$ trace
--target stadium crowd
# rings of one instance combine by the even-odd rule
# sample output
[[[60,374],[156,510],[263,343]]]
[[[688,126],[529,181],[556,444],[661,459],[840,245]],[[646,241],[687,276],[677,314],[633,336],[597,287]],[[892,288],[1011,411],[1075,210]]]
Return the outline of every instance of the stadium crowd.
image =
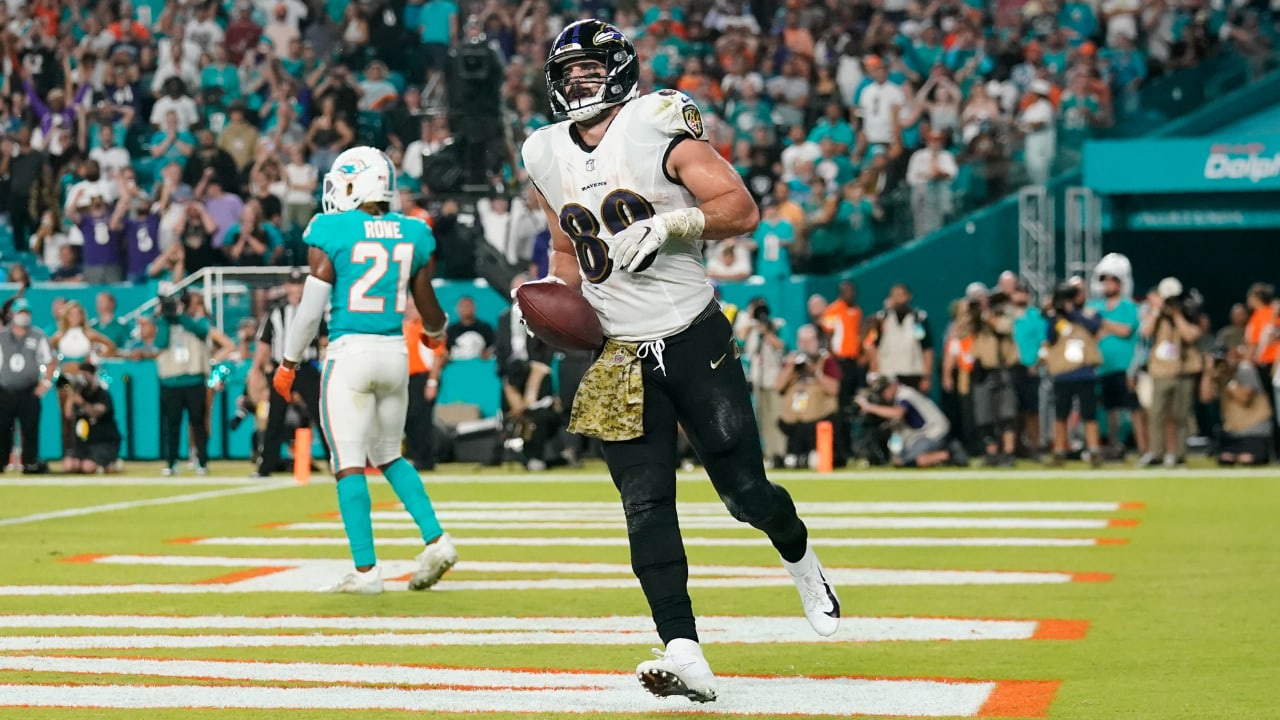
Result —
[[[296,264],[301,231],[316,205],[318,179],[338,152],[357,143],[385,147],[399,167],[406,209],[451,212],[422,180],[431,157],[453,143],[444,86],[459,46],[487,44],[500,61],[503,140],[493,180],[515,193],[486,203],[479,211],[486,236],[512,260],[535,258],[539,218],[518,191],[522,174],[514,150],[528,133],[550,121],[542,63],[558,28],[578,16],[603,14],[635,40],[641,57],[641,92],[673,86],[698,100],[712,144],[739,169],[756,198],[774,203],[793,256],[780,263],[776,249],[729,244],[711,253],[723,276],[743,273],[748,252],[781,268],[842,267],[886,244],[929,232],[960,212],[1075,163],[1082,138],[1134,104],[1143,79],[1193,65],[1224,48],[1264,62],[1274,27],[1248,3],[1083,1],[785,2],[519,2],[254,0],[193,2],[41,0],[0,4],[4,196],[14,249],[38,276],[92,281],[184,276],[209,265]]]
[[[475,203],[479,231],[508,261],[543,275],[549,234],[514,152],[528,133],[550,122],[542,65],[548,45],[562,26],[578,16],[607,16],[637,43],[642,92],[672,86],[698,100],[710,142],[739,172],[764,211],[756,234],[715,244],[706,253],[711,276],[724,281],[846,266],[889,245],[933,231],[957,214],[1076,164],[1082,140],[1134,106],[1144,80],[1195,65],[1216,52],[1235,52],[1262,66],[1271,58],[1276,19],[1257,3],[1016,0],[674,2],[378,0],[239,0],[232,2],[21,0],[0,3],[0,207],[6,211],[0,246],[10,282],[178,280],[209,266],[302,265],[302,229],[318,205],[319,180],[339,151],[363,143],[385,148],[398,167],[403,210],[437,223],[460,216],[460,199],[431,189],[433,161],[458,142],[447,105],[460,47],[486,46],[500,62],[501,133],[489,183],[503,192]],[[835,375],[841,458],[860,456],[860,417],[873,413],[851,399],[866,386],[882,401],[906,388],[928,393],[938,372],[949,439],[929,457],[992,454],[997,462],[1011,453],[1005,399],[988,403],[987,379],[973,377],[964,343],[993,294],[975,288],[947,324],[934,321],[944,352],[934,363],[927,320],[909,311],[909,290],[900,287],[868,329],[812,302],[814,327],[799,334],[795,359],[834,355],[803,374],[797,361],[776,363],[787,383]],[[113,308],[100,307],[92,329],[83,308],[58,308],[54,352],[72,329],[91,328],[97,353],[160,353],[152,318],[120,332]],[[791,415],[765,424],[765,442],[780,464],[807,462],[813,426],[806,418]],[[207,328],[221,358],[253,356],[251,328]],[[877,346],[889,317],[897,331],[918,320],[920,354]],[[778,375],[767,362],[752,368],[760,403],[788,415],[787,395],[771,397]],[[739,314],[746,348],[784,356],[780,340],[759,337],[746,320],[761,313],[756,305]],[[1181,434],[1174,443],[1150,443],[1161,461],[1186,456]],[[251,387],[265,398],[266,365],[253,367]],[[1018,298],[1016,279],[1000,279],[998,296]],[[843,293],[830,306],[852,315],[856,299]],[[194,293],[182,314],[205,320]],[[1029,381],[1017,397],[1020,414],[1031,407]],[[438,382],[438,371],[424,364],[422,383]],[[477,332],[459,332],[473,354]],[[866,383],[868,370],[896,382]],[[1022,367],[1035,364],[1019,342]]]

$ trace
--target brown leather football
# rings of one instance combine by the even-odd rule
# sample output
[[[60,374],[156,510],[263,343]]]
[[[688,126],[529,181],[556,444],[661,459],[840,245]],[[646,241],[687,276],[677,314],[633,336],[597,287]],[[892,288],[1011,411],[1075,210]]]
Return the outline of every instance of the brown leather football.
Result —
[[[526,323],[536,336],[559,350],[597,350],[603,345],[604,339],[602,327],[596,312],[580,292],[560,283],[548,282],[533,282],[523,284],[517,288],[515,297]]]

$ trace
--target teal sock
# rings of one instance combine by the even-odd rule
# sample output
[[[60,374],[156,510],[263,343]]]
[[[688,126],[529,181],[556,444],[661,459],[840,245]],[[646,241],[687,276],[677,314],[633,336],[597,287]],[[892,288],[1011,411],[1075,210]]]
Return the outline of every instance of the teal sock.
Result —
[[[354,562],[357,567],[371,566],[376,564],[371,513],[371,501],[366,479],[364,475],[349,475],[338,481],[337,486],[340,512]]]
[[[443,532],[430,499],[424,488],[421,477],[416,469],[403,458],[399,458],[388,465],[382,472],[398,497],[421,531],[424,541],[430,541],[440,536]]]

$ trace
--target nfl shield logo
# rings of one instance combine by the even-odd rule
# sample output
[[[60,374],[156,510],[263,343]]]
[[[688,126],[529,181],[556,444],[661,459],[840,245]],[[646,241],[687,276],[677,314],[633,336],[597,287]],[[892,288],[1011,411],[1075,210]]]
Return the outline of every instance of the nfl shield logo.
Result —
[[[585,169],[588,173],[594,171],[595,167],[595,162],[594,158],[588,158],[585,163]]]

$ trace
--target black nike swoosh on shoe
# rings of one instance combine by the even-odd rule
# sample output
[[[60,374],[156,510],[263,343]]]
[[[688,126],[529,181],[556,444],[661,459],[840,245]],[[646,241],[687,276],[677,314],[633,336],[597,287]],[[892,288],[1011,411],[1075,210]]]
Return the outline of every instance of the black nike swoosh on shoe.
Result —
[[[820,569],[819,574],[822,579],[825,590],[833,606],[833,610],[823,613],[833,618],[840,618],[840,604],[824,574]]]

